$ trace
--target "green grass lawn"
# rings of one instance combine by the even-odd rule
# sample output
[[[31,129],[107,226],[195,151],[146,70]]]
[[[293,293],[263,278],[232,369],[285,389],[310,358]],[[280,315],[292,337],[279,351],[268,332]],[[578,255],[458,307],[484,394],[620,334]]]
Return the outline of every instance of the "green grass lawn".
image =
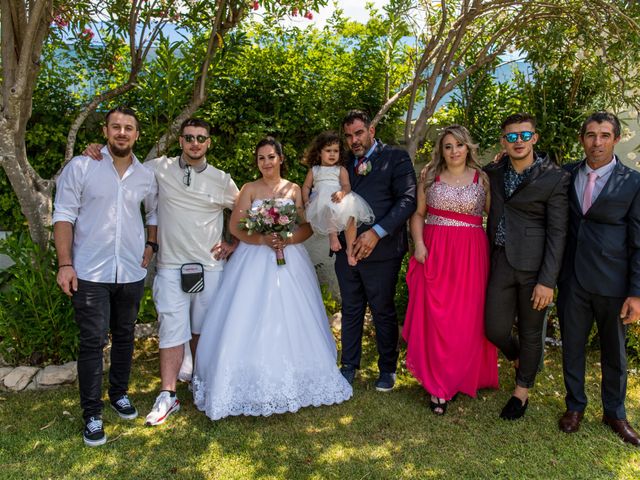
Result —
[[[338,406],[305,409],[297,413],[261,418],[227,418],[214,423],[194,408],[185,385],[178,388],[183,409],[160,427],[144,427],[144,416],[152,406],[159,386],[156,340],[138,343],[130,394],[141,414],[135,421],[121,421],[110,408],[103,415],[109,443],[96,449],[84,447],[81,436],[82,427],[77,387],[15,394],[0,392],[0,479],[80,478],[142,479],[147,478],[242,479],[246,478],[277,479],[302,478],[308,479],[551,478],[589,479],[600,478],[640,479],[640,449],[625,445],[600,423],[599,374],[596,352],[591,356],[588,383],[590,401],[581,431],[570,436],[557,431],[557,418],[564,410],[560,352],[550,348],[524,420],[505,422],[497,418],[513,387],[512,366],[501,359],[501,391],[482,391],[476,400],[464,396],[450,405],[446,417],[436,417],[429,411],[426,394],[404,368],[400,368],[397,388],[391,393],[377,393],[372,385],[376,377],[372,338],[369,331],[366,345],[367,365],[356,379],[353,399]],[[640,428],[640,384],[636,375],[631,374],[627,404],[629,420]]]

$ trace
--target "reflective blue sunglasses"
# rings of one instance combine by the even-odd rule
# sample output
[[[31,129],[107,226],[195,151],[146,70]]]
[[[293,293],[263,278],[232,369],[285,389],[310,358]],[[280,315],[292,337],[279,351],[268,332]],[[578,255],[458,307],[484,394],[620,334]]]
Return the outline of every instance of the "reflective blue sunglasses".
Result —
[[[520,137],[524,143],[530,140],[536,132],[528,131],[523,131],[521,132],[513,132],[503,135],[503,138],[509,143],[515,143],[518,139]]]

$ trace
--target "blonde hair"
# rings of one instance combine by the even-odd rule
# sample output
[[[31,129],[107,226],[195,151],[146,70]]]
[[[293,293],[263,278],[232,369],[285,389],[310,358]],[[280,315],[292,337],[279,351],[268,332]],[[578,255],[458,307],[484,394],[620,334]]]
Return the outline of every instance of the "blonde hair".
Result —
[[[420,174],[420,183],[423,183],[425,191],[435,182],[436,177],[440,175],[447,167],[443,154],[443,142],[445,137],[450,134],[459,142],[467,146],[468,150],[467,154],[466,163],[467,167],[474,169],[478,171],[483,185],[486,188],[488,181],[485,173],[483,172],[478,160],[478,145],[474,143],[472,138],[468,130],[464,126],[453,124],[442,129],[434,147],[431,160],[422,170]]]

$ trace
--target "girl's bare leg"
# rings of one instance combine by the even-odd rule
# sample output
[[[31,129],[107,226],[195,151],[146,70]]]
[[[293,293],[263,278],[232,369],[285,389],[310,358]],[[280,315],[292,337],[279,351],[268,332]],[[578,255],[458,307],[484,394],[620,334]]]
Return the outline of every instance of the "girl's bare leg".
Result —
[[[354,218],[350,217],[349,221],[345,229],[346,249],[348,263],[351,267],[357,265],[357,260],[353,254],[353,245],[356,239],[356,235],[357,231],[355,225]]]
[[[330,243],[330,247],[331,251],[336,252],[340,250],[341,249],[341,245],[338,238],[338,234],[336,233],[330,233],[329,235]]]

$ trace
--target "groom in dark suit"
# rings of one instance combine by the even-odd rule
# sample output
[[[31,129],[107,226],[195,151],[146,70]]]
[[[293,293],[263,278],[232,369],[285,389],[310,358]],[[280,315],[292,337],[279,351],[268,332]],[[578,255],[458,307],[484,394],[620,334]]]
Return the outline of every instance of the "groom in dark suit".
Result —
[[[542,351],[542,332],[546,308],[553,299],[553,292],[559,273],[566,240],[568,208],[567,192],[570,176],[546,156],[533,150],[538,138],[535,120],[531,115],[521,113],[509,116],[503,122],[501,143],[506,153],[500,160],[484,168],[490,179],[491,197],[487,228],[491,249],[491,270],[487,290],[485,313],[485,334],[516,367],[516,384],[514,392],[500,414],[503,419],[512,420],[522,417],[528,405],[528,390],[534,386]],[[518,335],[511,334],[516,318]]]
[[[578,431],[587,402],[584,389],[585,379],[585,348],[594,320],[598,330],[601,354],[603,421],[626,442],[640,447],[640,438],[626,420],[625,403],[627,380],[627,369],[625,345],[626,325],[640,320],[640,174],[622,164],[614,154],[614,148],[620,139],[621,127],[616,115],[605,112],[596,112],[586,119],[580,131],[580,139],[586,158],[581,162],[566,167],[571,173],[569,232],[566,254],[559,283],[558,307],[563,345],[563,368],[566,391],[566,411],[559,421],[560,430],[569,434]]]
[[[416,175],[411,159],[406,151],[386,145],[375,139],[375,129],[366,113],[358,110],[351,110],[342,121],[342,128],[347,145],[351,153],[346,165],[352,190],[365,199],[375,213],[375,225],[359,227],[353,251],[358,263],[354,266],[349,266],[345,252],[345,239],[343,233],[339,236],[343,247],[337,254],[335,269],[339,284],[342,300],[342,317],[341,340],[342,344],[341,371],[349,383],[353,382],[356,371],[360,366],[363,325],[366,306],[370,306],[376,333],[379,375],[374,387],[379,391],[393,390],[398,356],[398,321],[394,301],[395,289],[402,260],[408,245],[406,222],[416,208]]]

